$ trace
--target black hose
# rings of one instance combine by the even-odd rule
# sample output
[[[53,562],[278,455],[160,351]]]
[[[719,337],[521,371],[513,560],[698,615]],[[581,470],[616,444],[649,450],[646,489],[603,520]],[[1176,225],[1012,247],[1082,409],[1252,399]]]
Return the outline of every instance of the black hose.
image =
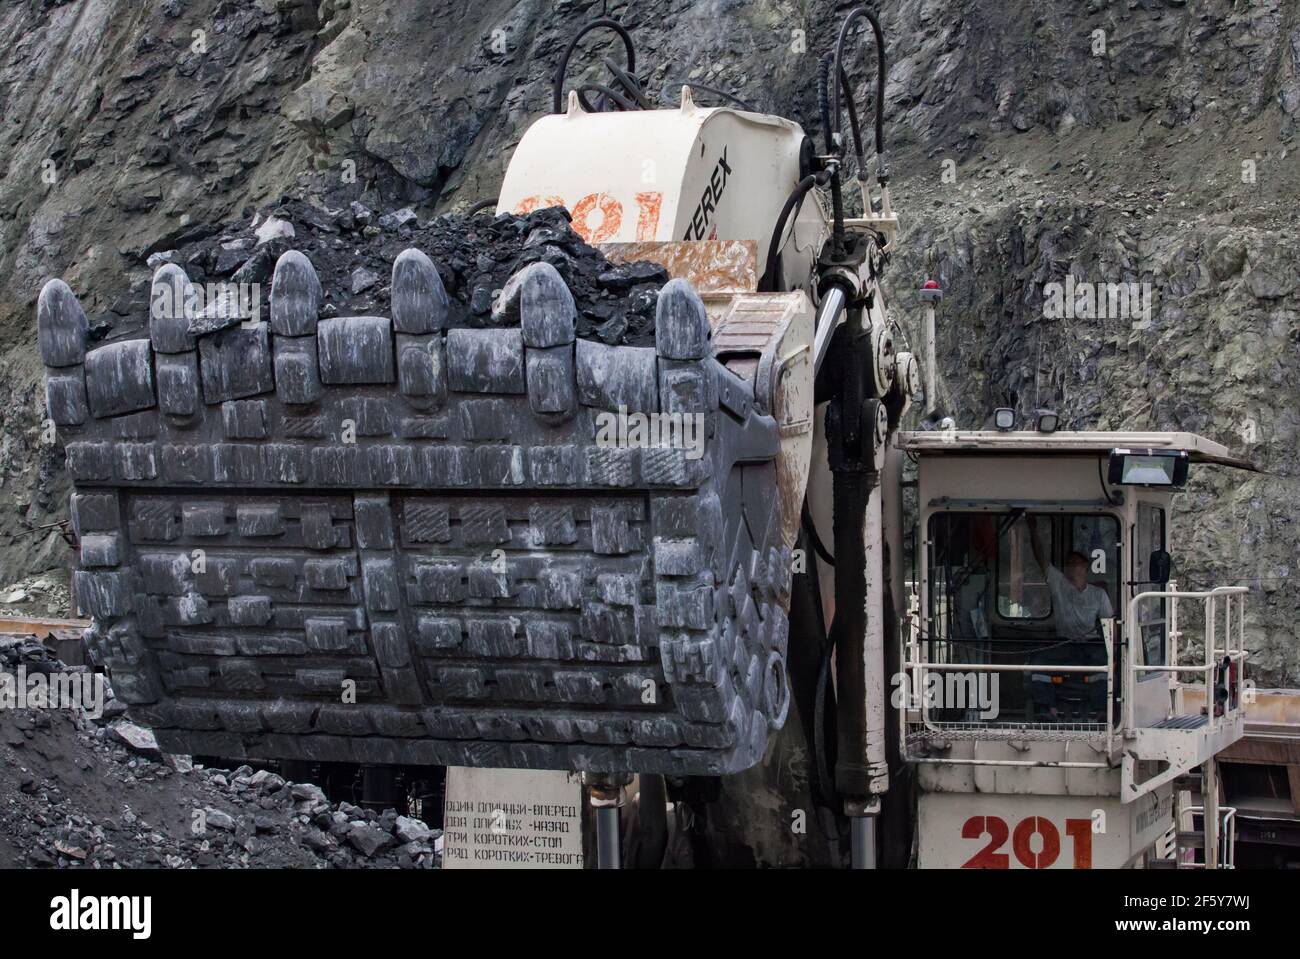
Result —
[[[756,113],[761,112],[744,100],[729,92],[704,84],[687,80],[670,80],[665,82],[662,89],[665,93],[671,88],[685,86],[695,90],[700,90],[713,95],[721,97],[735,104],[745,111]],[[661,100],[666,98],[661,92]]]
[[[609,57],[604,57],[603,62],[611,74],[618,83],[634,99],[638,109],[652,109],[652,106],[642,90],[640,82],[635,75],[621,68]]]
[[[612,88],[602,84],[592,82],[584,84],[578,88],[580,100],[589,112],[603,112],[600,108],[592,109],[585,99],[585,94],[592,92],[599,93],[602,97],[617,103],[623,111],[636,111],[642,109],[635,101],[627,98]]]
[[[832,64],[830,55],[824,55],[818,62],[818,98],[821,122],[825,143],[825,154],[829,157],[838,157],[840,151],[836,141],[831,119],[831,113],[828,89],[830,71]],[[843,213],[842,196],[840,191],[839,168],[837,163],[828,169],[832,200],[832,237],[833,249],[837,257],[843,250]]]
[[[836,118],[836,126],[832,128],[829,92],[829,79],[833,56],[828,54],[819,59],[818,95],[821,123],[825,141],[825,151],[828,155],[840,153],[840,149],[833,139],[838,127],[838,114]],[[856,157],[861,170],[864,155],[858,113],[851,97],[847,104]],[[841,70],[840,77],[841,83],[844,87],[848,86],[847,76]]]
[[[844,210],[841,179],[839,173],[838,166],[830,178],[830,189],[832,204],[832,233],[831,238],[833,257],[837,260],[844,254]]]
[[[843,73],[843,52],[848,32],[859,18],[866,18],[871,25],[875,36],[877,52],[877,76],[875,104],[875,147],[877,156],[883,163],[884,149],[883,126],[884,94],[887,68],[883,32],[878,19],[867,7],[857,7],[848,14],[841,28],[835,50],[834,61],[832,101],[836,107],[832,112],[833,132],[839,134],[839,106],[842,94],[841,80],[847,76]]]
[[[491,207],[495,207],[498,203],[498,198],[485,198],[473,204],[468,210],[464,216],[471,217],[482,211]]]
[[[759,288],[763,292],[785,292],[774,289],[778,281],[777,272],[777,263],[780,255],[781,239],[788,221],[796,206],[800,205],[807,194],[818,182],[820,174],[811,174],[801,179],[788,197],[777,219],[770,242],[765,270]]]
[[[834,567],[835,563],[834,559],[825,546],[816,529],[809,511],[807,498],[805,497],[801,509],[801,523],[817,556],[830,566]]]
[[[607,18],[599,18],[588,23],[579,30],[570,41],[558,63],[553,82],[553,113],[563,113],[564,87],[569,61],[577,45],[586,34],[596,29],[607,28],[617,33],[622,39],[626,55],[626,73],[635,75],[635,50],[630,34],[624,26],[617,21]],[[590,107],[584,102],[584,107]]]
[[[863,179],[864,150],[862,144],[861,131],[856,107],[851,96],[847,101],[847,110],[850,122],[850,127],[853,137],[855,155],[857,162],[859,179]],[[844,87],[848,86],[847,76],[842,71],[840,77]]]

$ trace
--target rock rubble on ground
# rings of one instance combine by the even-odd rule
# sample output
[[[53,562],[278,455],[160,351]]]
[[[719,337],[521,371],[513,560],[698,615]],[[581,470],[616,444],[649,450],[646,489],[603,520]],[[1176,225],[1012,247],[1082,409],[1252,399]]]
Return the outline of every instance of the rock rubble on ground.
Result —
[[[119,702],[110,698],[98,719],[79,709],[0,709],[0,868],[27,867],[98,868],[434,868],[440,864],[441,832],[414,818],[330,801],[319,785],[287,781],[275,771],[242,766],[232,770],[205,769],[185,757],[163,754],[150,731],[126,720]],[[14,678],[20,666],[29,673],[85,672],[85,667],[66,667],[35,639],[0,638],[0,672]]]

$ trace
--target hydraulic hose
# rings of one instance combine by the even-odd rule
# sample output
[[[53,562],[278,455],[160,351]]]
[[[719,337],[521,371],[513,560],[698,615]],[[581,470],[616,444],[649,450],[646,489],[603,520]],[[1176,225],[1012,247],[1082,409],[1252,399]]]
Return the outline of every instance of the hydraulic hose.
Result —
[[[553,84],[553,99],[552,112],[558,114],[564,112],[564,86],[569,62],[578,44],[587,33],[600,28],[609,29],[617,33],[622,40],[626,56],[626,74],[635,76],[635,49],[629,32],[622,24],[615,20],[607,18],[599,18],[584,25],[572,38],[563,53],[556,69]],[[593,109],[583,98],[584,109]],[[580,91],[579,96],[584,97]]]
[[[630,72],[619,67],[611,57],[604,57],[603,62],[615,80],[635,101],[636,109],[652,109],[652,105],[645,96],[641,88],[640,82],[636,76]]]
[[[851,97],[847,101],[847,108],[853,140],[858,169],[858,178],[862,180],[865,176],[863,171],[864,157],[860,125],[856,107]],[[848,83],[847,77],[841,70],[840,77],[842,85],[847,89]]]
[[[818,97],[821,125],[825,142],[824,150],[827,156],[835,152],[830,114],[829,87],[829,76],[833,57],[828,54],[819,59],[818,86]]]
[[[569,63],[578,44],[587,33],[602,28],[615,31],[622,40],[626,56],[626,67],[621,67],[609,57],[604,57],[603,61],[611,76],[609,84],[585,83],[577,87],[578,100],[586,112],[602,112],[612,105],[619,110],[630,111],[654,109],[635,73],[635,51],[629,31],[617,21],[607,18],[600,18],[587,23],[572,38],[561,56],[553,81],[552,113],[564,112],[564,85]],[[748,102],[729,92],[704,84],[688,80],[666,82],[659,99],[666,100],[665,94],[669,85],[684,86],[720,97],[748,112],[760,112]],[[587,97],[594,93],[597,97],[594,105]]]
[[[846,75],[843,71],[843,53],[848,34],[858,19],[865,18],[871,24],[875,38],[877,53],[877,78],[875,94],[875,147],[878,160],[883,170],[884,156],[883,118],[885,88],[887,67],[883,31],[876,15],[865,7],[858,7],[850,11],[843,24],[837,40],[834,58],[832,101],[837,107],[831,113],[834,134],[839,134],[840,126],[838,105],[841,101],[842,85],[847,86]]]
[[[668,98],[664,95],[669,89],[685,86],[693,90],[699,90],[722,98],[729,101],[745,111],[757,113],[761,112],[743,99],[727,91],[708,85],[694,81],[686,80],[669,80],[664,83],[661,99],[665,100]]]
[[[602,84],[592,82],[584,84],[578,88],[580,98],[583,98],[584,105],[586,104],[585,97],[586,93],[597,93],[602,97],[617,104],[624,111],[634,111],[643,109],[637,102],[625,96],[612,88]]]
[[[786,225],[795,209],[800,205],[807,194],[819,181],[821,174],[811,174],[801,179],[788,197],[777,219],[770,242],[765,269],[759,289],[766,292],[785,292],[775,288],[780,280],[777,275],[779,257]]]
[[[817,556],[830,567],[834,567],[835,563],[834,558],[827,549],[817,532],[808,507],[806,495],[801,508],[801,524]]]
[[[825,154],[829,157],[839,157],[840,149],[831,119],[831,107],[828,94],[829,74],[832,64],[831,55],[825,55],[818,62],[818,99],[821,123],[825,142]],[[829,181],[832,203],[832,243],[834,252],[837,257],[843,250],[844,218],[843,204],[838,163],[829,169]],[[838,113],[838,102],[835,111]]]

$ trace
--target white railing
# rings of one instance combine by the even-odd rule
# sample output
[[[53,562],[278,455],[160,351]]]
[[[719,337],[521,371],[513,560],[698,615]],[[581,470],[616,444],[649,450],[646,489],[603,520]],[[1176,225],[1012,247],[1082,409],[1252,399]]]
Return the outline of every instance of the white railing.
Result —
[[[1191,592],[1172,589],[1140,593],[1129,601],[1123,662],[1116,662],[1113,621],[1102,622],[1106,665],[1069,665],[934,661],[923,652],[922,622],[914,596],[903,631],[902,668],[909,696],[920,695],[919,701],[906,700],[898,711],[901,747],[904,760],[915,763],[948,763],[964,765],[1007,766],[1049,765],[1060,768],[1112,768],[1117,739],[1133,737],[1134,730],[1143,726],[1135,712],[1139,676],[1163,671],[1169,675],[1169,700],[1162,719],[1173,719],[1181,709],[1181,676],[1199,676],[1206,687],[1206,724],[1197,728],[1210,735],[1223,720],[1215,715],[1215,672],[1226,659],[1236,666],[1223,681],[1231,685],[1225,711],[1240,709],[1244,701],[1245,618],[1244,599],[1248,587],[1234,586]],[[1103,723],[1044,722],[999,724],[995,721],[958,723],[935,720],[927,694],[927,674],[952,672],[1010,674],[1104,674],[1107,682]],[[1090,739],[1095,743],[1104,737],[1105,751],[1098,762],[936,758],[917,754],[910,748],[909,733],[934,741],[961,739],[988,741],[1045,738],[1063,740]],[[1169,599],[1164,663],[1137,662],[1143,635],[1136,614],[1141,603]],[[1193,666],[1179,662],[1183,631],[1179,628],[1178,607],[1179,600],[1199,600],[1204,604],[1205,622],[1204,656]],[[1123,669],[1123,706],[1117,723],[1114,707],[1118,669]],[[965,642],[952,640],[944,642],[943,658]]]
[[[938,738],[951,737],[959,733],[952,723],[940,724],[931,717],[927,689],[927,673],[964,672],[968,673],[1053,674],[1104,674],[1106,678],[1104,723],[1049,722],[1000,726],[995,723],[960,725],[976,739],[1005,739],[1017,736],[1027,736],[1029,730],[1061,732],[1066,739],[1079,738],[1078,732],[1105,734],[1106,748],[1104,757],[1098,761],[1052,761],[1054,768],[1110,769],[1108,758],[1112,753],[1116,730],[1113,720],[1115,669],[1111,623],[1105,623],[1103,631],[1106,660],[1105,665],[1055,665],[1047,663],[1005,664],[982,662],[938,662],[925,659],[921,650],[920,621],[914,604],[909,614],[905,632],[902,668],[909,692],[920,689],[919,703],[904,702],[899,710],[900,744],[904,760],[916,763],[953,763],[982,766],[1030,766],[1039,764],[1031,760],[939,759],[909,754],[908,713],[919,713],[921,726]],[[960,640],[947,645],[964,645]]]
[[[1216,727],[1214,674],[1225,658],[1238,665],[1224,680],[1233,684],[1225,711],[1240,707],[1243,700],[1244,669],[1241,665],[1246,657],[1244,638],[1244,601],[1249,589],[1243,586],[1225,586],[1203,591],[1149,591],[1135,595],[1128,604],[1127,632],[1128,636],[1125,671],[1124,724],[1126,733],[1138,727],[1135,712],[1137,682],[1141,674],[1160,672],[1169,674],[1171,698],[1166,718],[1172,718],[1179,707],[1177,700],[1178,679],[1181,674],[1199,674],[1206,689],[1206,710],[1208,731],[1213,732]],[[1137,652],[1142,646],[1141,628],[1137,616],[1140,603],[1162,599],[1170,600],[1165,663],[1137,663]],[[1178,600],[1201,600],[1205,616],[1203,661],[1192,666],[1179,663],[1179,642],[1184,633],[1178,628]],[[1223,612],[1224,625],[1221,648],[1217,630],[1220,608]],[[1234,604],[1237,614],[1234,622]]]
[[[1219,809],[1219,819],[1217,832],[1218,846],[1217,869],[1235,869],[1236,807],[1222,806]],[[1205,862],[1179,861],[1179,868],[1204,869],[1208,867],[1209,850],[1205,849]],[[1185,812],[1192,816],[1200,815],[1202,820],[1202,832],[1206,833],[1205,812],[1204,806],[1186,806]]]

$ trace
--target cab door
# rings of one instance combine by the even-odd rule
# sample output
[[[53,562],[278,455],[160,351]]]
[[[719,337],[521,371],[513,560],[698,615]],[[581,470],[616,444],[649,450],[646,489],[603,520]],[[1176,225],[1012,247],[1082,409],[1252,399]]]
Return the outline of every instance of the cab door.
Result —
[[[1158,581],[1162,571],[1153,559],[1161,554],[1168,555],[1168,499],[1138,494],[1131,516],[1128,539],[1130,572],[1126,600],[1144,592],[1168,590],[1168,580]],[[1135,661],[1142,666],[1168,662],[1169,625],[1168,620],[1169,601],[1165,599],[1148,599],[1139,604],[1127,628],[1128,642],[1132,644]],[[1170,706],[1170,680],[1175,674],[1160,672],[1144,672],[1139,674],[1134,690],[1134,719],[1141,726],[1164,718]]]

